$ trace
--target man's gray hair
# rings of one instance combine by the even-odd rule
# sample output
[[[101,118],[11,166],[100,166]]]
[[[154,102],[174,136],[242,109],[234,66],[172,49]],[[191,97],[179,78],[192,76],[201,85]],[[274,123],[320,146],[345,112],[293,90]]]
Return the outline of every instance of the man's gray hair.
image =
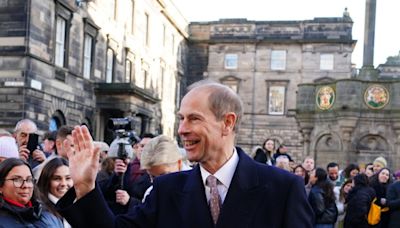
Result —
[[[177,160],[182,160],[183,157],[179,150],[177,145],[168,137],[164,135],[160,135],[154,138],[153,138],[147,143],[143,149],[141,156],[141,169],[148,169],[153,166],[160,165],[168,165],[174,163],[179,161]]]
[[[217,120],[222,120],[225,114],[229,112],[234,112],[237,117],[236,123],[233,130],[237,133],[240,125],[241,119],[243,115],[243,105],[242,101],[238,95],[231,89],[227,86],[211,80],[205,79],[207,80],[202,80],[192,84],[188,88],[188,92],[192,90],[199,89],[206,89],[210,91],[208,99],[210,107],[210,109],[215,116]]]
[[[36,129],[35,132],[37,131],[37,127],[36,123],[29,119],[23,119],[19,121],[16,124],[14,131],[14,133],[16,133],[21,130],[21,125],[24,124],[29,124],[31,125]]]

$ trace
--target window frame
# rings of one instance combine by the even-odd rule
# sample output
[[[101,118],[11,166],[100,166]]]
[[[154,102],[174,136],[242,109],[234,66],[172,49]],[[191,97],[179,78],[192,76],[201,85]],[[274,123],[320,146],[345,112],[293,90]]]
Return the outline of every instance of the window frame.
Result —
[[[334,54],[332,53],[321,53],[320,56],[320,70],[327,71],[335,70],[334,69]],[[329,59],[323,57],[330,57]]]
[[[226,77],[222,77],[224,78],[220,79],[220,83],[224,85],[229,87],[230,88],[237,94],[239,94],[240,86],[241,79],[234,76],[228,76]]]
[[[108,47],[106,53],[106,69],[105,82],[108,83],[113,83],[114,81],[114,70],[115,56],[115,52],[112,48]],[[110,57],[109,53],[111,53],[111,55]],[[111,57],[113,58],[109,58]],[[111,61],[109,60],[111,59]],[[111,70],[110,68],[111,66]]]
[[[287,96],[289,80],[271,80],[270,81],[266,81],[267,91],[267,104],[267,113],[268,115],[277,116],[282,116],[286,115],[287,111],[286,109],[287,105]],[[272,105],[271,107],[272,101],[271,96],[271,88],[273,88],[274,87],[279,87],[283,88],[283,93],[284,91],[283,98],[283,104],[281,105],[282,111],[280,112],[275,111],[271,111]]]
[[[84,35],[84,46],[83,51],[84,49],[83,60],[83,78],[90,79],[92,74],[92,69],[93,43],[94,40],[92,36],[86,33]],[[87,40],[90,39],[90,44],[87,43]]]
[[[126,83],[130,83],[132,80],[132,75],[133,65],[132,61],[128,58],[126,58],[125,61],[125,73],[124,82]]]
[[[287,51],[286,50],[282,50],[278,49],[276,50],[271,50],[271,56],[270,69],[273,71],[281,71],[286,70],[287,55]],[[283,59],[282,57],[283,55]]]
[[[95,60],[96,47],[98,32],[99,28],[93,21],[88,18],[83,18],[84,26],[84,33],[83,52],[82,56],[83,56],[82,74],[83,78],[87,79],[91,79],[93,75],[94,71],[94,62],[95,64],[94,58]],[[92,41],[90,45],[90,53],[88,56],[86,52],[87,48],[86,39],[87,36],[91,37]],[[87,57],[90,57],[89,66],[89,75],[85,75],[85,71],[86,61]]]
[[[63,68],[68,68],[69,60],[69,42],[71,22],[73,14],[73,9],[64,3],[60,2],[61,1],[56,0],[55,9],[54,32],[54,42],[53,46],[54,50],[53,54],[54,54],[53,62],[56,67]],[[62,53],[60,53],[56,50],[60,50],[57,48],[58,30],[58,23],[59,19],[60,19],[64,20],[65,24],[63,37],[64,41],[62,49]],[[58,57],[60,54],[62,55],[62,59],[60,61]]]
[[[144,40],[145,46],[148,47],[150,46],[150,17],[149,13],[146,12],[144,13],[145,17],[145,31],[144,36],[145,34]]]
[[[238,58],[239,58],[238,54],[231,53],[227,53],[226,55],[225,53],[224,60],[224,68],[227,69],[237,69],[238,67]],[[234,60],[235,60],[235,62],[234,66],[231,66],[229,63]],[[230,57],[235,57],[234,59]]]

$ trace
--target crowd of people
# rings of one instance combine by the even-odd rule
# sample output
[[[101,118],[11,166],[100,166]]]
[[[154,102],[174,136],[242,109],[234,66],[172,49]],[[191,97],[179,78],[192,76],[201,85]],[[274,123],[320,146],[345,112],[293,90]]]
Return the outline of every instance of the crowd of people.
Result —
[[[56,131],[47,132],[43,135],[40,143],[31,152],[28,148],[29,134],[36,134],[38,129],[35,123],[28,119],[23,119],[17,123],[13,134],[1,128],[0,135],[0,225],[7,227],[63,227],[67,228],[72,227],[57,210],[56,205],[59,200],[73,185],[73,181],[71,177],[67,152],[67,147],[73,147],[72,132],[73,128],[69,126],[63,126]],[[153,179],[158,176],[191,168],[185,156],[171,139],[164,135],[156,136],[150,133],[144,133],[140,139],[129,144],[124,143],[124,149],[127,154],[127,158],[120,158],[118,152],[120,150],[119,145],[122,139],[116,138],[109,147],[108,143],[97,141],[93,143],[101,150],[99,162],[101,165],[96,180],[111,211],[116,215],[126,213],[130,206],[144,202],[151,189]]]
[[[316,217],[315,222],[315,227],[369,227],[390,228],[400,227],[400,180],[400,170],[394,172],[389,168],[385,158],[380,156],[370,163],[364,165],[352,164],[347,165],[344,169],[340,169],[338,163],[332,161],[324,168],[316,166],[314,159],[311,157],[306,157],[301,164],[296,164],[291,157],[286,146],[281,145],[275,150],[275,141],[271,139],[266,139],[261,146],[255,147],[253,155],[254,160],[268,165],[272,165],[284,169],[297,175],[304,179],[304,185],[308,198],[310,204],[314,211]],[[380,221],[376,224],[372,225],[368,223],[368,215],[370,208],[372,202],[383,208],[388,208],[381,211]]]

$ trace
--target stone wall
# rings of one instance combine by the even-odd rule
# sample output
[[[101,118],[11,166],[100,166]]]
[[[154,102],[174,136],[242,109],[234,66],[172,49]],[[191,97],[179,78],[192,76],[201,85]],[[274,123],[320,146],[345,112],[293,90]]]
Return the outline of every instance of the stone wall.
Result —
[[[352,23],[350,18],[344,16],[343,18],[317,18],[305,21],[249,21],[245,19],[222,19],[218,21],[206,22],[192,22],[189,27],[190,37],[189,67],[188,72],[188,84],[203,78],[209,78],[224,83],[229,79],[237,82],[237,91],[244,103],[244,117],[236,143],[250,153],[255,146],[260,144],[267,138],[274,138],[278,144],[282,143],[286,145],[296,161],[300,162],[307,153],[304,148],[304,141],[293,112],[296,108],[298,84],[319,81],[350,78],[351,72],[351,57],[354,41],[351,36]],[[284,113],[279,115],[270,114],[268,110],[269,94],[269,88],[273,85],[285,86]],[[271,54],[273,50],[286,50],[286,65],[284,70],[271,70]],[[334,65],[332,70],[320,70],[320,54],[329,53],[334,56]],[[237,67],[233,69],[227,69],[224,64],[225,54],[236,54],[238,60]]]

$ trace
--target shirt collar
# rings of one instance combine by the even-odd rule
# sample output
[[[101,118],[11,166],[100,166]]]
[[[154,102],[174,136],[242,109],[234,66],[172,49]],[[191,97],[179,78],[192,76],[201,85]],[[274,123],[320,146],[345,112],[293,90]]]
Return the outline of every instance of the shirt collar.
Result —
[[[59,200],[59,198],[58,198],[52,194],[50,193],[48,193],[48,198],[52,203],[56,204]]]
[[[234,148],[233,154],[229,160],[218,170],[217,171],[214,175],[218,180],[221,183],[227,188],[229,188],[231,182],[238,163],[239,161],[239,157],[237,153],[236,148]],[[206,178],[210,175],[212,175],[200,165],[200,169],[203,182],[204,185],[206,185]]]

